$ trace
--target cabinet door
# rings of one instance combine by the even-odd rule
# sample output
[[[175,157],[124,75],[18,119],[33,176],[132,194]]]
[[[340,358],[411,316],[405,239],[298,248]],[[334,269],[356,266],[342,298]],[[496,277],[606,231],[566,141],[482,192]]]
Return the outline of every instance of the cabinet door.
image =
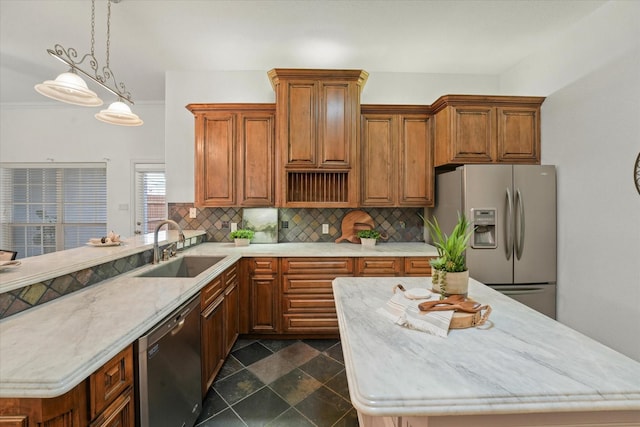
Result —
[[[361,147],[362,157],[362,163],[361,202],[362,206],[393,206],[395,203],[397,175],[395,171],[396,158],[394,154],[397,148],[394,143],[394,125],[393,114],[364,114],[362,118],[362,143]],[[421,175],[426,174],[422,170]]]
[[[195,177],[196,205],[203,206],[232,206],[236,204],[235,191],[235,150],[234,146],[235,118],[234,114],[228,113],[208,113],[202,115],[198,115],[196,119],[196,154]]]
[[[517,163],[519,162],[532,163],[540,163],[540,137],[539,120],[540,108],[526,107],[502,107],[497,109],[497,162]]]
[[[278,284],[276,275],[267,275],[259,274],[251,277],[250,282],[250,331],[263,333],[278,332],[278,310],[277,305],[278,299]]]
[[[495,156],[493,147],[495,143],[494,124],[493,126],[495,111],[492,107],[486,106],[459,106],[457,107],[452,107],[453,119],[452,152],[452,160],[462,162],[491,162]]]
[[[239,126],[238,162],[237,166],[238,174],[238,198],[240,206],[274,206],[275,201],[274,190],[274,114],[267,112],[248,112],[240,115]]]
[[[201,351],[202,365],[202,395],[205,396],[217,373],[223,364],[225,356],[224,350],[224,321],[225,323],[223,304],[224,295],[220,295],[216,300],[202,311],[201,316],[201,343],[202,347]]]
[[[226,290],[225,288],[224,301],[225,323],[224,327],[225,331],[225,357],[229,354],[239,335],[239,298],[238,275],[238,271],[237,266],[233,266],[225,272]]]
[[[288,104],[286,122],[286,129],[281,130],[287,133],[287,153],[286,162],[287,166],[302,167],[316,166],[316,147],[317,142],[316,138],[317,134],[316,128],[318,96],[317,84],[314,82],[298,82],[292,81],[286,83],[286,99],[281,101]]]
[[[135,427],[135,412],[134,403],[133,388],[129,388],[126,392],[120,395],[103,413],[90,424],[90,427]]]
[[[398,118],[399,126],[399,185],[400,183],[398,202],[398,206],[433,206],[434,200],[434,180],[430,118],[426,115],[403,115]]]
[[[354,144],[355,140],[354,126],[357,122],[354,112],[353,96],[350,96],[350,82],[319,82],[320,91],[319,108],[318,138],[319,164],[323,166],[343,168],[348,167],[351,161],[351,148]]]

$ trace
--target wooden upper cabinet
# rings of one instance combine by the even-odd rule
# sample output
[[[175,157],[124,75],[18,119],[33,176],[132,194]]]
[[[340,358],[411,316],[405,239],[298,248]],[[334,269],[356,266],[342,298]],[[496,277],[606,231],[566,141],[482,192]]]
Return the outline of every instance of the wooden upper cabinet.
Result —
[[[317,117],[318,91],[316,82],[303,82],[289,81],[284,83],[282,90],[285,94],[289,114],[280,121],[285,128],[288,139],[286,147],[286,164],[301,167],[316,166],[316,147],[317,135],[315,131]]]
[[[432,118],[427,114],[425,106],[362,105],[361,158],[361,206],[432,206],[434,201],[433,170],[433,153],[431,124]]]
[[[366,206],[394,206],[397,193],[395,183],[397,164],[395,153],[397,145],[394,118],[393,114],[371,114],[363,113],[361,120],[362,129],[361,133],[362,137],[361,151],[362,155],[361,205]]]
[[[275,113],[270,108],[268,112],[246,112],[241,114],[239,119],[240,131],[237,174],[238,178],[238,197],[240,206],[274,206],[275,200],[274,185]]]
[[[480,96],[470,95],[448,95],[440,98],[431,106],[435,116],[435,166],[454,165],[473,163],[517,163],[540,164],[540,107],[545,98],[541,97]]]
[[[195,202],[197,206],[273,206],[275,202],[274,186],[275,104],[190,104],[186,107],[195,115]]]
[[[349,168],[352,162],[356,160],[356,151],[358,118],[359,95],[360,89],[352,82],[319,82],[320,94],[320,118],[318,132],[319,138],[318,142],[319,164],[324,167]]]
[[[497,130],[497,161],[502,162],[516,162],[523,161],[527,162],[532,159],[536,159],[536,163],[540,163],[540,106],[536,107],[527,107],[510,106],[496,108]]]
[[[360,107],[360,93],[369,75],[364,71],[358,70],[272,69],[268,74],[276,94],[276,130],[276,167],[277,205],[285,207],[354,207],[358,205],[358,150]]]

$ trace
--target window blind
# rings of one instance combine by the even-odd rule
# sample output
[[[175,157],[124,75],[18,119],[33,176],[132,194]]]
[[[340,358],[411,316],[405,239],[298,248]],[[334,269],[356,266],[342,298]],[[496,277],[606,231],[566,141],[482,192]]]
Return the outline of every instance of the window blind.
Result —
[[[168,217],[168,211],[166,199],[166,188],[164,164],[158,163],[135,163],[135,234],[144,234],[153,232],[157,224]]]
[[[17,257],[22,258],[83,246],[91,238],[106,235],[107,203],[106,163],[74,164],[49,163],[45,164],[13,164],[1,163],[0,168],[0,221],[1,227],[0,248],[18,251]]]

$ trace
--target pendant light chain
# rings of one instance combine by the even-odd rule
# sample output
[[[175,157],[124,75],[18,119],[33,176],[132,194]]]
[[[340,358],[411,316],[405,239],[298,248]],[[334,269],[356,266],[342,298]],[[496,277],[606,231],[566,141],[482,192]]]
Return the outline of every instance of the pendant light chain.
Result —
[[[92,0],[91,19],[91,56],[95,57],[95,0]]]
[[[107,18],[107,32],[106,53],[106,67],[109,68],[110,50],[110,29],[111,7],[111,0],[106,1],[108,5]]]

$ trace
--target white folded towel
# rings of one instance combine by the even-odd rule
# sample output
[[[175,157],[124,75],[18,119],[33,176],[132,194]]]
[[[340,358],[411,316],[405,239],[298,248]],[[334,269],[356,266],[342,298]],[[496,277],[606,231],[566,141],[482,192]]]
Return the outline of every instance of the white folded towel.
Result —
[[[395,323],[401,326],[429,333],[438,336],[446,338],[448,333],[450,324],[455,310],[421,312],[418,307],[420,303],[425,301],[439,299],[441,295],[433,294],[427,299],[416,300],[407,298],[402,291],[395,289],[395,292],[391,299],[383,306],[376,311]]]

